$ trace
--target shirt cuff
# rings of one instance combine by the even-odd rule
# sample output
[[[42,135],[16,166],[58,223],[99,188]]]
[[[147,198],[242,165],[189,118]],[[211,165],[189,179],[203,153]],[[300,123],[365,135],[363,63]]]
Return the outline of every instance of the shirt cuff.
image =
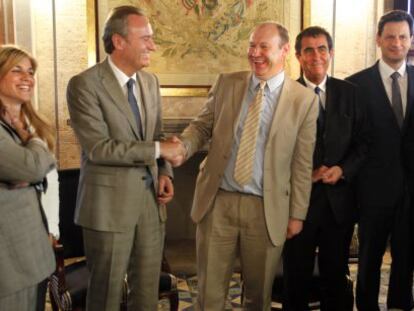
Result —
[[[161,158],[160,157],[160,143],[159,141],[155,141],[155,159]]]
[[[59,240],[60,236],[59,226],[58,223],[53,223],[49,222],[48,224],[49,234],[50,234],[57,240]]]

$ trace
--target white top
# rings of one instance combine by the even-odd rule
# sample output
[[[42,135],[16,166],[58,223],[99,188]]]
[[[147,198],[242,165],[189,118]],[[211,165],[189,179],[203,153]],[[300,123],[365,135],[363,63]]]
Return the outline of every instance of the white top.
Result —
[[[60,235],[59,226],[59,189],[58,174],[56,168],[55,168],[46,175],[48,183],[48,187],[46,193],[42,193],[41,198],[42,205],[47,219],[49,229],[49,233],[51,233],[58,240]]]

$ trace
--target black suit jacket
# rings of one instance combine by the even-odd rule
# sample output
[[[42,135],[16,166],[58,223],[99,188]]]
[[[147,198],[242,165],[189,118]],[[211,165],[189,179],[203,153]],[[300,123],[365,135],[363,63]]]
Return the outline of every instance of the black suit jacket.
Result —
[[[323,155],[322,164],[329,167],[337,165],[341,167],[343,171],[344,179],[339,180],[335,185],[319,184],[314,184],[307,219],[309,221],[316,221],[322,217],[322,211],[317,207],[315,203],[318,199],[317,191],[324,191],[328,199],[335,218],[338,223],[351,220],[355,217],[356,207],[353,190],[351,182],[358,172],[366,157],[368,150],[368,131],[363,104],[359,103],[358,98],[357,88],[349,82],[331,77],[328,77],[326,85],[325,125],[323,135],[318,135],[316,144],[323,143]],[[306,86],[305,80],[301,77],[298,81]],[[320,152],[316,148],[314,152]]]
[[[404,166],[408,165],[407,161],[402,157],[408,152],[407,143],[407,134],[412,137],[413,133],[409,133],[409,126],[412,127],[411,114],[414,97],[414,68],[407,64],[408,84],[407,105],[404,123],[402,129],[399,128],[381,78],[377,62],[375,65],[357,73],[347,79],[359,86],[361,97],[367,108],[367,119],[371,127],[370,136],[370,143],[368,155],[366,163],[362,167],[357,179],[357,192],[362,212],[375,213],[392,213],[403,195],[405,190],[406,184]]]
[[[411,113],[408,117],[406,123],[406,129],[403,147],[403,154],[404,168],[406,175],[409,187],[410,194],[414,205],[414,114],[412,110]]]

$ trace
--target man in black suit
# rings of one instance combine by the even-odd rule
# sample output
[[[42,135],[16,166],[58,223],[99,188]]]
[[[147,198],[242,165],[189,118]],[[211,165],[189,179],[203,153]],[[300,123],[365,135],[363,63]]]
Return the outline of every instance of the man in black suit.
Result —
[[[317,247],[320,274],[324,290],[321,302],[321,310],[352,310],[346,298],[347,283],[346,279],[349,244],[349,232],[352,232],[355,216],[355,203],[351,182],[365,159],[367,151],[367,137],[364,119],[364,111],[357,101],[357,89],[351,83],[328,76],[327,72],[333,53],[333,44],[331,36],[325,29],[316,26],[305,29],[297,36],[295,46],[296,56],[301,65],[303,75],[298,81],[316,92],[319,96],[320,109],[317,127],[317,138],[313,160],[312,189],[308,214],[301,233],[286,242],[284,260],[285,299],[283,303],[283,310],[308,310],[308,298],[314,263],[315,253]]]
[[[412,275],[410,257],[410,215],[402,150],[406,144],[407,124],[414,99],[414,69],[406,64],[406,57],[411,44],[413,20],[410,14],[397,10],[388,13],[381,17],[378,26],[376,41],[382,55],[381,59],[373,66],[353,75],[348,79],[359,86],[363,96],[362,101],[367,105],[367,115],[372,131],[368,160],[359,173],[357,181],[357,194],[360,206],[359,225],[359,238],[360,244],[357,288],[356,295],[358,310],[379,310],[378,297],[382,259],[390,236],[392,262],[387,301],[388,309],[411,310],[412,305]]]

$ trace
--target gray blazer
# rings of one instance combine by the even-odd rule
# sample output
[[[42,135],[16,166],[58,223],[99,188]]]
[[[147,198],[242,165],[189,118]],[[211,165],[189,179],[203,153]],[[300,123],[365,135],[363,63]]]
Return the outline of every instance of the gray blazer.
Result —
[[[171,169],[164,161],[155,161],[155,145],[154,141],[162,139],[161,97],[157,78],[152,74],[141,71],[137,72],[137,78],[140,88],[141,100],[145,111],[144,140],[139,138],[136,122],[128,102],[107,60],[106,60],[70,79],[67,90],[67,99],[72,125],[82,148],[82,159],[75,217],[75,222],[84,227],[100,231],[121,232],[128,230],[135,225],[140,206],[144,191],[148,191],[147,182],[144,178],[150,173],[154,182],[154,195],[157,191],[158,173],[171,176]],[[161,220],[165,220],[165,206],[159,206]]]
[[[54,158],[43,143],[35,139],[31,140],[23,147],[18,137],[5,128],[5,124],[0,121],[0,242],[0,297],[4,297],[27,287],[32,286],[43,280],[55,270],[55,263],[53,251],[48,239],[46,230],[42,220],[40,206],[36,191],[33,186],[14,189],[10,189],[7,185],[23,181],[34,183],[41,181],[54,166]]]

